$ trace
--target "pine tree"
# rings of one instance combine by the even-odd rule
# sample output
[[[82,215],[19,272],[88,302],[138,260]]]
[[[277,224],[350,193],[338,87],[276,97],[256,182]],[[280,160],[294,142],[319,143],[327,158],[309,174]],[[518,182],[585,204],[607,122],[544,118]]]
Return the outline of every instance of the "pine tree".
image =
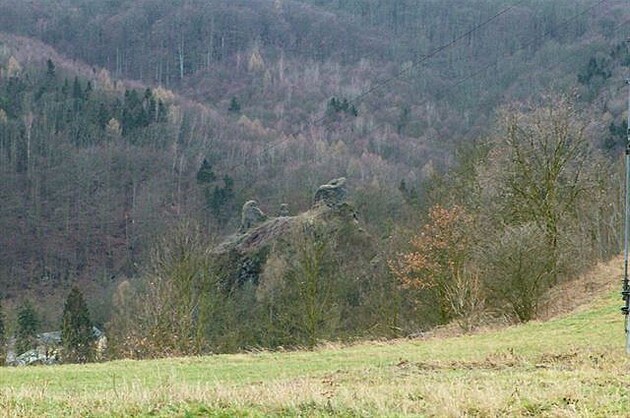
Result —
[[[47,68],[46,71],[46,76],[50,81],[54,81],[56,75],[56,71],[54,63],[51,59],[48,59],[46,63]]]
[[[210,209],[220,223],[226,223],[232,210],[230,203],[233,203],[235,195],[234,190],[234,180],[228,175],[223,176],[224,187],[215,186],[212,194],[209,193],[210,189],[207,189],[207,195],[208,205]]]
[[[83,90],[80,82],[77,76],[75,76],[73,83],[72,94],[72,98],[78,100],[82,100],[83,98]]]
[[[202,184],[208,184],[213,182],[216,180],[216,176],[212,169],[212,167],[208,160],[204,158],[202,164],[197,173],[196,177],[197,183]]]
[[[35,343],[36,333],[39,326],[39,320],[36,311],[30,302],[26,301],[21,306],[18,312],[16,340],[16,353],[19,355],[35,347]]]
[[[231,113],[240,113],[241,109],[241,106],[236,97],[232,97],[228,110]]]
[[[70,362],[83,363],[92,360],[94,356],[94,335],[88,309],[81,291],[75,286],[71,290],[65,303],[62,319],[61,338],[63,349],[63,357],[66,362]]]

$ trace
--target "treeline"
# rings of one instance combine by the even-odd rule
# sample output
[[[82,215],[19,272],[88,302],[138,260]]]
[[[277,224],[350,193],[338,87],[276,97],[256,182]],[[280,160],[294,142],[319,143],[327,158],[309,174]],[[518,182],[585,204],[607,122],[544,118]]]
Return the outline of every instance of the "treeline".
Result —
[[[74,146],[83,147],[98,145],[117,134],[135,141],[142,137],[140,130],[156,123],[161,123],[167,121],[167,109],[163,101],[155,96],[149,87],[140,93],[134,89],[125,89],[123,97],[118,97],[114,94],[108,94],[101,90],[95,93],[90,80],[81,80],[75,75],[71,82],[68,78],[58,77],[54,62],[47,59],[45,72],[41,73],[23,70],[17,60],[9,58],[6,68],[6,75],[3,79],[0,100],[0,107],[4,125],[2,148],[8,161],[15,166],[4,166],[9,170],[13,168],[18,172],[27,171],[31,164],[27,159],[32,156],[39,157],[47,153],[41,149],[56,142],[49,137],[56,135],[64,141],[69,139]],[[37,124],[33,132],[33,121],[46,118],[50,125]],[[24,138],[29,142],[25,144],[19,141]]]
[[[163,148],[158,135],[167,125],[169,109],[159,96],[159,91],[130,89],[108,90],[93,85],[99,81],[77,77],[58,69],[50,58],[42,67],[24,66],[12,56],[8,56],[2,69],[0,80],[0,193],[3,203],[0,209],[1,241],[3,249],[1,256],[0,281],[8,296],[18,289],[62,286],[76,278],[105,273],[103,269],[131,273],[138,253],[132,215],[138,199],[138,182],[150,173],[146,166],[138,165],[138,161],[144,158],[153,165],[160,164],[155,155],[138,156],[134,150]]]
[[[467,330],[492,321],[529,321],[554,304],[544,298],[551,286],[574,278],[598,262],[617,254],[621,245],[618,232],[623,212],[620,193],[621,171],[589,144],[590,120],[567,96],[550,96],[529,105],[506,107],[498,114],[494,134],[472,146],[463,147],[453,170],[426,183],[427,208],[424,223],[408,231],[399,230],[400,238],[381,243],[344,224],[304,224],[258,260],[261,273],[258,280],[229,282],[228,277],[240,265],[233,258],[226,262],[200,244],[204,239],[192,228],[172,234],[156,248],[151,270],[136,284],[124,282],[117,291],[115,302],[117,309],[111,324],[114,355],[137,357],[233,351],[250,348],[311,347],[324,340],[345,340],[406,335],[454,321]]]
[[[378,148],[396,146],[393,142],[386,145],[383,138],[353,143],[325,126],[313,127],[308,136],[278,137],[258,120],[226,110],[222,114],[178,99],[170,92],[161,88],[125,87],[122,83],[110,80],[106,72],[93,72],[87,77],[69,71],[67,61],[62,64],[44,58],[34,62],[14,49],[4,50],[0,78],[1,121],[0,156],[1,195],[0,224],[4,233],[0,237],[4,250],[0,256],[0,277],[5,295],[12,299],[23,292],[50,294],[76,280],[89,281],[106,293],[120,278],[136,276],[147,256],[151,241],[183,218],[196,219],[209,234],[221,235],[235,231],[239,221],[239,207],[254,196],[263,202],[263,209],[279,207],[281,203],[289,202],[294,213],[310,206],[312,190],[329,179],[331,173],[344,174],[356,180],[357,204],[373,226],[386,229],[392,225],[387,219],[400,218],[410,208],[388,182],[400,177],[401,168],[386,164],[378,154]],[[109,308],[104,304],[94,311],[101,324],[108,317]],[[271,153],[263,152],[274,138],[284,142]],[[423,158],[427,150],[404,156],[411,161]],[[20,46],[21,50],[38,50],[37,42]],[[353,138],[360,138],[360,132],[343,128]],[[356,116],[349,115],[339,123],[353,123]]]
[[[53,4],[41,1],[30,3],[0,2],[0,21],[5,30],[44,41],[69,56],[106,69],[117,78],[135,79],[154,85],[163,85],[220,109],[228,108],[231,98],[237,97],[243,110],[268,127],[290,133],[314,112],[323,112],[330,96],[356,96],[379,80],[384,80],[404,70],[402,80],[387,84],[386,94],[366,97],[354,105],[366,115],[365,125],[406,126],[398,131],[416,140],[437,137],[455,142],[467,131],[489,125],[489,114],[507,91],[509,98],[523,99],[543,87],[565,87],[575,80],[575,69],[584,66],[583,55],[613,43],[620,20],[623,2],[607,2],[586,13],[595,1],[523,2],[426,62],[421,58],[512,5],[509,1],[396,1],[263,1],[189,0],[182,2],[139,1],[133,2],[67,0]],[[453,88],[449,86],[474,74],[473,79]]]
[[[219,246],[199,221],[180,222],[154,242],[141,274],[118,282],[111,296],[111,314],[106,322],[109,358],[140,358],[240,351],[244,349],[313,347],[323,341],[402,336],[454,322],[467,331],[486,323],[530,321],[554,303],[544,298],[550,287],[574,278],[598,262],[620,252],[619,231],[622,219],[621,168],[590,143],[589,137],[599,125],[591,123],[587,111],[566,95],[550,95],[536,102],[505,107],[497,114],[493,134],[461,149],[451,171],[428,179],[420,193],[426,197],[412,228],[394,228],[395,234],[385,241],[371,235],[357,224],[355,210],[345,204],[338,212],[309,212],[292,218],[292,225],[273,240],[244,253],[222,250],[230,241]],[[208,184],[217,178],[206,161],[197,173],[197,181]],[[404,186],[396,191],[410,198],[415,194]],[[258,240],[269,234],[258,230]]]
[[[616,244],[613,231],[619,222],[610,180],[587,177],[599,185],[602,201],[611,201],[610,214],[589,200],[589,209],[556,207],[547,202],[530,214],[517,212],[521,205],[507,186],[521,177],[501,178],[496,153],[510,153],[492,142],[495,108],[509,102],[524,103],[548,87],[577,92],[575,105],[584,110],[576,120],[600,120],[602,129],[589,129],[586,141],[594,155],[605,148],[604,168],[612,165],[625,138],[625,97],[612,81],[624,78],[629,49],[614,29],[621,24],[620,2],[610,2],[579,15],[595,2],[523,2],[496,21],[418,67],[413,65],[430,51],[508,6],[506,2],[467,2],[455,8],[452,2],[345,2],[121,1],[0,2],[0,21],[4,29],[34,38],[0,35],[0,247],[0,280],[9,313],[27,296],[48,302],[43,322],[53,327],[66,290],[76,281],[86,286],[95,322],[105,326],[115,315],[111,297],[125,281],[135,293],[151,262],[151,248],[185,219],[198,223],[199,234],[218,240],[238,229],[240,206],[254,198],[268,214],[287,202],[293,215],[310,207],[313,189],[334,177],[346,176],[360,219],[375,240],[388,240],[425,223],[432,232],[449,219],[459,219],[476,233],[488,230],[495,241],[522,233],[524,240],[558,246],[570,237],[593,240],[580,248],[599,248],[581,261],[606,256]],[[418,286],[401,265],[398,280],[426,300],[417,307],[385,273],[377,283],[390,283],[385,300],[400,301],[400,333],[456,318],[445,300],[440,315],[433,307],[440,298],[437,285]],[[478,270],[480,299],[511,304],[486,278],[496,268],[484,263],[491,251],[466,242],[465,271]],[[309,345],[307,337],[252,338],[258,331],[222,343],[217,330],[200,331],[207,350],[221,350],[253,345]],[[542,288],[569,275],[564,256],[545,261]],[[246,315],[235,310],[244,303],[221,294],[222,310],[232,317],[263,318],[255,309]],[[319,334],[318,338],[345,338],[367,332],[367,322]],[[379,245],[383,259],[394,260],[397,253],[414,254],[402,243]],[[352,99],[396,74],[400,74],[358,101]],[[33,39],[42,39],[65,52],[65,59]],[[472,150],[460,144],[479,140],[486,144]],[[581,193],[576,205],[597,194]],[[205,287],[219,276],[206,273]],[[377,328],[373,335],[385,335],[391,328]],[[531,250],[551,254],[550,246]],[[121,81],[126,76],[148,83]],[[474,243],[490,243],[481,235]],[[511,204],[498,207],[494,199]],[[420,239],[418,248],[431,244]]]
[[[455,322],[466,330],[488,323],[529,321],[554,304],[544,298],[551,286],[573,279],[598,262],[617,254],[621,246],[618,233],[623,212],[620,193],[621,170],[589,144],[590,120],[570,97],[552,95],[532,104],[506,107],[498,115],[493,135],[461,150],[454,168],[447,174],[436,176],[426,184],[427,207],[424,220],[411,230],[398,230],[399,238],[382,243],[354,228],[353,224],[307,221],[268,250],[249,259],[247,265],[255,280],[228,280],[235,269],[243,268],[235,258],[226,260],[203,244],[203,236],[189,226],[170,235],[157,246],[148,271],[137,283],[121,283],[115,297],[116,312],[111,323],[114,356],[137,357],[237,351],[250,348],[311,347],[324,340],[346,340],[407,335],[439,325]]]

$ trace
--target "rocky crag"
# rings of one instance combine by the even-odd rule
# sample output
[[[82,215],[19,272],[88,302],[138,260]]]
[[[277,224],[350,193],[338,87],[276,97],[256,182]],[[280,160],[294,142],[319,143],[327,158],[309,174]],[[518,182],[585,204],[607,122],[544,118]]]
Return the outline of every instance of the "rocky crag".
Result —
[[[321,241],[331,248],[336,263],[340,264],[342,268],[352,265],[351,269],[356,269],[356,265],[374,265],[377,253],[372,239],[360,225],[356,210],[347,200],[346,178],[339,178],[319,187],[314,196],[311,208],[307,211],[290,217],[288,205],[283,203],[278,211],[278,216],[268,216],[261,211],[256,201],[250,200],[243,207],[239,231],[214,248],[213,252],[217,260],[217,268],[227,288],[249,284],[259,285],[270,256],[279,256],[286,257],[295,252],[296,242],[303,241],[305,235],[309,235],[311,240],[315,239]]]

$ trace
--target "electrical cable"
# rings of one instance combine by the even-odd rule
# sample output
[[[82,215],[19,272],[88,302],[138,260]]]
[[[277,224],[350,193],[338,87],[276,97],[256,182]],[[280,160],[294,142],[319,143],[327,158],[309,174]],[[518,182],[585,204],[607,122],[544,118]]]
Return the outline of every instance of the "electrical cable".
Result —
[[[501,10],[479,24],[475,26],[448,42],[435,48],[429,53],[414,61],[411,67],[400,70],[395,74],[383,80],[377,82],[366,90],[351,100],[351,103],[354,104],[381,88],[400,78],[416,66],[423,64],[445,50],[452,47],[462,40],[473,34],[524,2],[526,0],[520,0],[515,3]],[[233,165],[226,171],[231,172],[237,168],[245,165],[246,161],[266,153],[276,148],[289,141],[291,137],[295,137],[310,127],[318,124],[322,122],[326,119],[326,114],[311,122],[307,122],[301,127],[290,133],[286,139],[271,144],[264,149],[245,159],[241,162]]]
[[[549,29],[540,35],[536,36],[513,51],[509,53],[503,54],[504,58],[526,49],[527,48],[561,28],[565,27],[576,20],[609,0],[600,0],[583,10],[571,16],[558,25]],[[453,90],[468,81],[478,76],[497,64],[500,58],[497,58],[494,62],[487,65],[481,69],[457,81],[452,83],[441,90],[440,93],[444,94]],[[569,59],[584,52],[578,49],[560,59],[553,61],[553,65],[544,67],[548,71],[554,69],[564,63]],[[384,122],[371,128],[366,134],[371,133],[380,128],[388,125]],[[618,24],[612,28],[613,32],[621,27],[630,23],[630,19]],[[435,141],[439,139],[438,135],[422,139],[424,143]],[[425,99],[416,104],[419,105],[429,103],[430,99]],[[472,127],[462,134],[462,137],[466,137],[473,129]],[[416,142],[412,144],[412,149],[423,145]]]
[[[362,99],[405,75],[414,68],[425,63],[443,51],[454,46],[460,41],[468,37],[518,6],[526,0],[520,0],[515,3],[503,9],[489,18],[446,43],[435,48],[430,52],[415,60],[410,67],[404,68],[393,75],[375,83],[367,89],[356,96],[349,100],[349,104],[355,105]],[[310,127],[318,124],[326,120],[326,111],[323,115],[311,122],[307,121],[304,125],[287,135],[287,138],[271,144],[247,159],[255,158],[290,141],[292,137],[296,137]],[[245,161],[232,165],[227,171],[231,172],[237,168],[246,165]],[[608,0],[600,0],[604,2]]]
[[[469,30],[451,41],[436,48],[429,54],[422,57],[415,65],[425,62],[432,57],[473,33],[524,1],[522,0],[517,3],[497,13],[482,23]],[[527,48],[533,44],[551,33],[565,26],[592,10],[596,7],[610,0],[599,0],[599,1],[566,19],[560,24],[535,37],[518,48],[513,52],[517,52]],[[400,71],[395,75],[376,83],[367,90],[355,97],[351,103],[363,98],[387,84],[401,77],[412,69],[410,67]],[[481,74],[493,66],[497,64],[498,60],[485,66],[481,69],[449,85],[440,92],[442,93],[448,92]],[[294,131],[288,136],[293,137],[304,131],[307,127],[323,121],[327,118],[323,116]],[[278,141],[261,151],[254,154],[256,156],[261,155],[285,143],[290,141],[290,139]],[[573,54],[566,56],[562,59],[554,62],[555,65],[547,68],[554,68],[576,54],[582,52],[578,50]],[[3,205],[0,209],[8,211],[22,209],[24,205],[15,205],[11,207]],[[70,185],[63,191],[72,194],[76,187]],[[377,125],[368,131],[368,133],[386,125],[387,124],[383,123]],[[630,22],[630,19],[615,26],[614,30]],[[231,170],[246,164],[242,162],[231,166]],[[439,139],[436,137],[425,138],[424,142]],[[118,224],[122,221],[110,221],[109,224]],[[80,224],[75,219],[71,224]],[[135,220],[134,223],[138,223],[143,221]],[[513,54],[504,54],[504,57]],[[427,99],[420,104],[428,102]],[[86,220],[86,224],[92,223]],[[104,225],[109,223],[98,223]]]

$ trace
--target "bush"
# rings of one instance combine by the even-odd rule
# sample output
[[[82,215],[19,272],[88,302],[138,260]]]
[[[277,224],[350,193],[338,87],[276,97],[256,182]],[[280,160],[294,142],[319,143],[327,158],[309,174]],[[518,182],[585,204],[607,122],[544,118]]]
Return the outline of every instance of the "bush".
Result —
[[[540,301],[554,279],[555,275],[549,267],[553,262],[543,231],[532,222],[524,225],[507,227],[499,238],[489,242],[485,253],[487,265],[486,284],[492,293],[497,304],[506,303],[520,321],[528,321],[535,317]]]

